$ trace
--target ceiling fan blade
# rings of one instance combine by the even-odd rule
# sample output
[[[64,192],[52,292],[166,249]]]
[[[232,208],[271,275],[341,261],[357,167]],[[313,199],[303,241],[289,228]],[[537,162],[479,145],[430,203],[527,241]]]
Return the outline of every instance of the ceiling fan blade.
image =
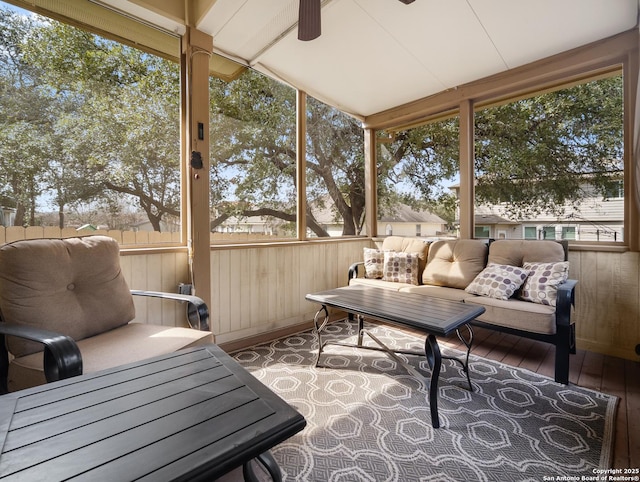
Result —
[[[416,0],[400,0],[403,4],[407,5],[412,3]]]
[[[299,7],[298,34],[298,39],[304,41],[314,40],[321,35],[321,0],[300,0]]]

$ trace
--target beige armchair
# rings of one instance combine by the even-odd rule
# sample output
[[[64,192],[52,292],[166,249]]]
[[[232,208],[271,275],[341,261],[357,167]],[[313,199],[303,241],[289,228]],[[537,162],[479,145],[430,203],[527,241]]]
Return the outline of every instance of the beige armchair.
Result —
[[[105,236],[89,236],[75,238],[22,240],[0,246],[0,390],[4,393],[129,363],[196,345],[212,343],[213,338],[208,326],[208,307],[199,297],[169,293],[130,290],[121,272],[119,246],[115,240]],[[186,303],[186,315],[191,328],[132,323],[135,313],[132,295],[158,297]]]

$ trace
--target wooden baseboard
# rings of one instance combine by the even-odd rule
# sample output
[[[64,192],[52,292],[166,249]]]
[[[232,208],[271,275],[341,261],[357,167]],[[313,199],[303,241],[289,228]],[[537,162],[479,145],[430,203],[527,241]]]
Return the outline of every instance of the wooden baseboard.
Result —
[[[312,319],[304,322],[271,331],[232,341],[221,343],[219,345],[226,353],[233,353],[250,347],[269,342],[311,329],[314,325]]]
[[[228,353],[232,353],[254,346],[282,338],[313,329],[314,325],[313,320],[308,320],[301,323],[263,333],[233,341],[219,343],[218,346]],[[345,318],[346,313],[340,311],[336,311],[330,313],[330,322],[332,322]]]

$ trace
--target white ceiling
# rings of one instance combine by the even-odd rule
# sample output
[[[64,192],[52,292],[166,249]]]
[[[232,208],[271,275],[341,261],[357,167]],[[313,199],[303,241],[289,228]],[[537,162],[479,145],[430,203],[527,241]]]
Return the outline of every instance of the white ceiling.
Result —
[[[416,0],[408,6],[397,0],[322,0],[322,36],[306,43],[297,39],[298,0],[214,0],[194,26],[211,35],[217,52],[279,79],[349,113],[362,118],[427,96],[634,28],[637,24],[639,0]],[[152,13],[138,5],[165,3],[161,0],[102,0],[158,24],[158,8]],[[174,22],[173,29],[180,32],[183,27],[174,17],[163,21],[163,27]]]

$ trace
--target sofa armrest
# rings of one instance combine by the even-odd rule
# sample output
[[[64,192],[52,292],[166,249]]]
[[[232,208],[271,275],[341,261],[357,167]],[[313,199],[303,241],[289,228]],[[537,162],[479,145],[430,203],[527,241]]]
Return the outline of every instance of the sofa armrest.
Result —
[[[130,290],[132,295],[160,298],[184,302],[187,302],[187,318],[191,328],[203,331],[209,331],[209,311],[205,301],[196,296],[175,293],[139,290]]]
[[[81,375],[83,370],[81,353],[76,343],[71,337],[54,332],[26,325],[21,325],[2,322],[0,325],[0,334],[10,336],[19,337],[44,344],[44,371],[47,382],[51,382]],[[7,356],[5,351],[2,356]]]
[[[350,280],[358,277],[358,268],[360,265],[364,266],[364,261],[354,262],[349,268],[348,275],[348,284]]]
[[[556,325],[562,325],[569,326],[571,323],[570,317],[571,313],[571,308],[575,303],[575,287],[578,281],[570,279],[558,286],[556,305]]]

